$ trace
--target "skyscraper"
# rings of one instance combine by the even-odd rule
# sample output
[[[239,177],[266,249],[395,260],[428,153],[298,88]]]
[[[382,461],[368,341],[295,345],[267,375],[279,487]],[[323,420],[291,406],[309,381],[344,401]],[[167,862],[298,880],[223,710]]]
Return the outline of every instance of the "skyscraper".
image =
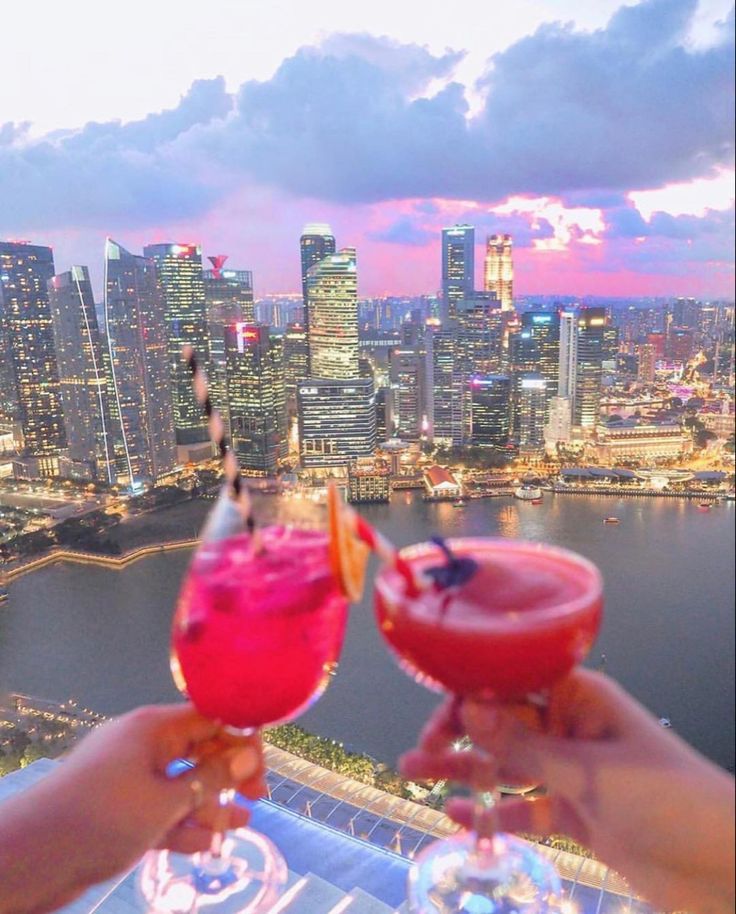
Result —
[[[263,476],[274,475],[286,445],[286,431],[283,369],[280,354],[272,344],[268,326],[263,324],[239,322],[226,328],[225,333],[227,372],[227,397],[232,446],[245,475]]]
[[[513,311],[513,269],[512,238],[509,234],[499,235],[495,234],[487,237],[484,265],[484,290],[495,293],[501,303],[502,311]]]
[[[108,401],[108,381],[103,360],[103,350],[88,269],[83,266],[73,266],[70,271],[52,277],[47,284],[60,383],[60,389],[68,447],[66,464],[72,477],[96,479],[112,484],[115,480],[113,441]]]
[[[292,323],[287,325],[283,340],[284,352],[285,389],[288,415],[295,416],[297,405],[296,399],[297,383],[308,378],[308,343],[305,325],[300,323]]]
[[[522,396],[521,385],[522,378],[531,373],[540,375],[544,379],[547,400],[557,393],[559,374],[559,318],[556,313],[536,310],[524,312],[521,316],[520,329],[509,336],[509,359],[512,382],[512,395],[511,418],[513,436],[518,439],[520,434],[520,408]]]
[[[424,352],[417,347],[402,347],[392,350],[390,357],[390,401],[391,427],[398,437],[414,441],[420,439],[425,408],[424,388],[425,380]]]
[[[463,418],[463,403],[465,395],[462,373],[460,363],[457,326],[455,322],[445,326],[428,326],[426,337],[426,359],[427,381],[425,386],[426,392],[426,409],[428,422],[427,437],[438,444],[451,447],[461,446],[464,441]]]
[[[373,383],[371,379],[357,378],[345,381],[318,379],[308,379],[299,383],[297,387],[300,451],[300,462],[304,468],[341,468],[362,457],[373,457],[376,444],[376,410]]]
[[[656,364],[655,351],[654,347],[648,344],[642,344],[637,347],[638,361],[638,380],[645,384],[654,384],[656,377]]]
[[[442,229],[442,276],[443,320],[452,319],[456,316],[457,304],[461,299],[472,296],[474,285],[475,232],[473,226],[464,224]]]
[[[251,271],[223,269],[227,255],[209,256],[214,268],[203,272],[210,359],[209,368],[210,393],[213,404],[221,413],[227,428],[228,416],[226,394],[225,328],[239,322],[255,323],[255,312],[252,275]]]
[[[519,388],[520,392],[518,407],[519,451],[521,455],[530,456],[535,456],[541,453],[544,448],[544,433],[548,404],[548,387],[545,378],[539,374],[523,374],[520,379]]]
[[[606,315],[605,308],[588,308],[580,311],[578,316],[577,339],[577,362],[573,417],[574,425],[586,428],[594,428],[598,421],[602,378],[602,368],[605,344]]]
[[[487,375],[473,377],[469,382],[471,388],[472,422],[471,442],[473,446],[491,447],[503,450],[509,444],[510,425],[511,379],[507,376],[497,375]]]
[[[147,481],[152,482],[171,471],[176,464],[176,451],[167,349],[164,304],[154,261],[130,253],[108,238],[105,248],[104,304],[110,378],[110,409],[113,416],[115,452],[119,477],[131,486]]]
[[[188,367],[182,357],[182,350],[185,345],[193,346],[201,363],[208,366],[210,355],[201,254],[201,248],[195,244],[164,243],[147,245],[144,249],[144,256],[154,261],[164,297],[167,349],[176,441],[179,446],[193,445],[208,441],[208,432],[201,408],[195,401]]]
[[[308,275],[310,269],[329,255],[334,254],[336,250],[336,242],[330,226],[325,223],[309,223],[304,226],[300,240],[302,293],[304,312],[304,324],[309,331]]]
[[[0,289],[6,350],[10,358],[18,417],[21,421],[25,455],[36,458],[31,475],[49,476],[58,474],[58,457],[66,443],[53,332],[47,289],[48,280],[55,274],[52,248],[21,242],[0,242]]]
[[[309,359],[310,363],[310,377],[337,380],[355,379],[359,376],[359,351],[356,253],[352,247],[327,256],[309,269],[307,277]]]
[[[559,342],[558,391],[558,396],[568,398],[573,402],[577,380],[577,344],[578,340],[577,327],[577,315],[573,312],[561,312],[559,318],[560,323]]]

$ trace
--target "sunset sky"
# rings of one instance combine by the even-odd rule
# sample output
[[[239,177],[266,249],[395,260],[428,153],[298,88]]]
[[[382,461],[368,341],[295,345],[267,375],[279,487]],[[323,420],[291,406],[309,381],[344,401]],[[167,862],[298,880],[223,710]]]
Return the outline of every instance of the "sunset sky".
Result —
[[[298,237],[305,221],[330,221],[340,245],[357,246],[361,295],[432,293],[439,285],[439,230],[448,223],[469,222],[477,227],[478,260],[486,233],[509,232],[514,236],[517,294],[684,295],[734,298],[734,12],[731,0],[590,0],[523,0],[493,5],[484,0],[374,0],[349,4],[341,0],[212,0],[204,5],[186,0],[128,0],[123,6],[90,0],[44,1],[33,10],[16,3],[3,11],[4,50],[0,56],[0,236],[54,245],[57,271],[85,263],[99,281],[104,237],[110,235],[134,252],[153,241],[199,241],[206,254],[229,253],[229,266],[253,269],[257,295],[299,289]]]

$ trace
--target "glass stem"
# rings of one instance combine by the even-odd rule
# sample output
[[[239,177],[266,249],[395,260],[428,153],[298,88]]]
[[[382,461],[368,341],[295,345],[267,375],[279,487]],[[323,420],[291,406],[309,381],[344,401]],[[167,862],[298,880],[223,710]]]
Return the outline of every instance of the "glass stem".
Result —
[[[203,869],[209,872],[219,872],[224,866],[222,854],[223,845],[227,823],[227,815],[228,807],[233,797],[234,791],[230,790],[221,790],[219,796],[219,811],[214,826],[214,830],[209,850],[203,857]]]
[[[497,807],[500,797],[499,791],[495,787],[489,791],[476,790],[474,794],[474,811],[473,818],[474,848],[469,864],[475,870],[485,872],[493,869],[495,861],[494,838],[497,831]]]

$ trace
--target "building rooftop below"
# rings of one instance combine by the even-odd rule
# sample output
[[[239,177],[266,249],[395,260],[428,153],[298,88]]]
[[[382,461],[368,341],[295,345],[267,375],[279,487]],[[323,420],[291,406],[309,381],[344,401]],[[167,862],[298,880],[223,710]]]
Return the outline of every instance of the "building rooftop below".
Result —
[[[405,889],[411,856],[435,836],[452,832],[456,827],[439,811],[382,792],[321,768],[275,747],[267,747],[269,798],[254,805],[251,825],[278,845],[286,860],[289,871],[286,894],[272,911],[279,914],[406,914]],[[631,894],[624,880],[599,861],[539,845],[539,850],[554,861],[562,878],[567,901],[577,914],[653,914],[650,908]],[[152,914],[137,890],[137,872],[133,872],[90,889],[83,896],[60,910],[62,914]],[[0,779],[0,804],[15,793],[29,788],[61,763],[43,759]],[[385,844],[403,833],[407,840],[398,842],[400,854]]]

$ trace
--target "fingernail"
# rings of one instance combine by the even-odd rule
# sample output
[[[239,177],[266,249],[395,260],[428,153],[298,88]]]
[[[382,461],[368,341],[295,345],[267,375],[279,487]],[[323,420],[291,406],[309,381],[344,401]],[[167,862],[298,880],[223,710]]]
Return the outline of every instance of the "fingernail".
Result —
[[[257,771],[259,760],[258,754],[253,747],[248,746],[235,750],[230,754],[229,769],[232,778],[235,782],[244,780],[252,776]]]

